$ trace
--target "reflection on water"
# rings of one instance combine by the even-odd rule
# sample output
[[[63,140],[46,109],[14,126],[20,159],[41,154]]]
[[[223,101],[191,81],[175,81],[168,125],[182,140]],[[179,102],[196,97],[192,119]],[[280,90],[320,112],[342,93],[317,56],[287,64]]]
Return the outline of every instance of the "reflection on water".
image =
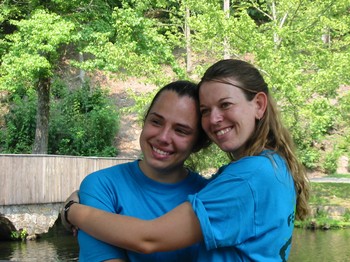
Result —
[[[48,234],[44,235],[41,239],[34,241],[28,241],[24,243],[20,242],[0,242],[0,260],[28,262],[35,261],[78,261],[78,245],[76,239],[66,232],[61,225],[55,225]],[[293,237],[292,249],[288,262],[345,262],[350,261],[350,250],[349,246],[350,240],[350,229],[342,230],[314,231],[299,229],[295,229],[295,233]]]
[[[32,241],[20,242],[15,241],[3,242],[0,241],[0,261],[4,260],[11,261],[29,262],[46,261],[78,261],[78,246],[76,238],[72,237],[73,236],[67,233],[61,225],[55,225],[50,231],[49,233],[43,235],[40,239]]]
[[[350,250],[349,246],[350,242],[350,230],[348,229],[331,230],[325,231],[317,230],[313,231],[300,229],[295,229],[295,233],[293,237],[292,247],[290,257],[288,261],[293,262],[346,262],[350,261]]]

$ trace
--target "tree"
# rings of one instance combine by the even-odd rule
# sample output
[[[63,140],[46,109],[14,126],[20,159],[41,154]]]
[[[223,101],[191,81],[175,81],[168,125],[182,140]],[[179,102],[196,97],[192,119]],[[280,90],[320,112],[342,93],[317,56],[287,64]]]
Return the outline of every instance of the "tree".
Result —
[[[16,26],[18,30],[6,37],[10,44],[9,51],[2,57],[1,76],[1,88],[9,90],[13,90],[24,87],[28,89],[33,88],[37,91],[38,99],[35,139],[33,149],[33,153],[47,153],[50,93],[50,87],[51,79],[55,71],[59,59],[61,55],[60,53],[62,45],[69,43],[71,39],[71,33],[74,28],[73,24],[64,20],[60,17],[54,14],[50,14],[42,10],[37,10],[30,18],[19,21],[12,21],[12,24]]]
[[[349,4],[347,0],[325,1],[318,0],[309,2],[284,0],[278,1],[234,1],[231,6],[232,13],[228,19],[222,10],[221,1],[200,1],[192,2],[190,25],[193,33],[191,37],[192,50],[198,57],[210,57],[206,61],[210,64],[214,61],[223,58],[223,43],[227,43],[232,57],[250,61],[260,69],[268,83],[281,109],[284,120],[291,130],[298,147],[300,155],[305,165],[310,168],[322,168],[318,159],[324,159],[326,153],[322,152],[335,131],[340,129],[346,130],[343,125],[344,121],[340,113],[344,105],[340,104],[339,88],[343,85],[349,85],[350,77],[349,51],[350,43],[350,27]],[[202,64],[193,69],[200,76],[208,66]],[[324,40],[324,33],[328,34],[326,44]]]
[[[124,1],[58,1],[52,2],[27,0],[14,7],[12,1],[5,1],[1,3],[2,10],[0,18],[3,26],[9,24],[14,30],[8,32],[3,32],[5,41],[0,42],[1,59],[0,88],[11,92],[20,88],[35,89],[38,96],[37,121],[33,153],[47,153],[50,98],[50,86],[54,75],[58,74],[59,63],[66,58],[65,54],[69,52],[79,54],[79,59],[66,60],[70,65],[80,70],[80,80],[85,72],[92,72],[99,69],[111,72],[117,72],[120,77],[124,75],[146,75],[151,78],[152,74],[156,80],[162,74],[160,64],[170,64],[177,68],[172,52],[172,46],[165,35],[159,34],[158,20],[144,16],[145,7],[143,3],[136,3]]]
[[[120,78],[126,75],[143,76],[154,83],[161,85],[173,77],[197,79],[209,65],[228,54],[232,57],[247,60],[256,65],[264,75],[280,106],[284,120],[291,130],[303,161],[310,168],[319,167],[317,161],[324,147],[337,130],[344,130],[344,137],[349,137],[349,129],[345,127],[348,115],[342,111],[347,108],[348,96],[341,96],[340,87],[349,85],[350,80],[350,37],[349,0],[326,0],[304,1],[291,0],[241,1],[232,1],[228,9],[229,0],[189,0],[183,1],[167,0],[141,1],[125,0],[119,1],[91,0],[65,1],[61,0],[49,1],[25,0],[19,5],[17,1],[5,0],[0,3],[0,35],[0,54],[1,58],[0,87],[9,91],[22,88],[35,89],[42,98],[42,106],[49,103],[47,94],[52,76],[59,76],[58,63],[63,60],[78,72],[83,83],[85,76],[100,70]],[[339,147],[345,151],[350,147],[345,138]],[[46,29],[40,29],[40,23],[51,29],[52,37]],[[40,121],[46,125],[45,113],[40,115],[45,117]],[[62,35],[57,36],[55,32],[62,30]],[[187,74],[183,61],[187,61]],[[173,71],[170,75],[166,73],[169,68]],[[177,56],[179,49],[181,57]]]

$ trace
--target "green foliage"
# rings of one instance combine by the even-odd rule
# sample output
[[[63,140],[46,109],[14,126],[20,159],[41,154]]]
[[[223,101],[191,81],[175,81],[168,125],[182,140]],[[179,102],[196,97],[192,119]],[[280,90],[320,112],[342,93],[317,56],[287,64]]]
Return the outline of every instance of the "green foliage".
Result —
[[[309,168],[320,167],[319,158],[323,153],[320,147],[339,126],[344,120],[344,116],[343,103],[333,103],[338,98],[338,88],[342,85],[349,84],[350,75],[349,54],[350,40],[349,36],[350,26],[348,12],[348,5],[344,0],[332,1],[319,1],[306,2],[284,0],[275,2],[274,9],[270,1],[251,1],[232,5],[229,19],[225,16],[220,5],[216,5],[212,2],[198,1],[191,6],[193,13],[190,28],[196,32],[192,37],[192,49],[200,55],[206,57],[210,56],[209,63],[222,58],[225,37],[229,44],[229,51],[232,57],[242,58],[252,62],[261,69],[269,85],[271,90],[281,109],[283,118],[286,124],[290,128],[303,162]],[[203,71],[203,67],[199,66],[193,71],[200,75]],[[330,42],[324,42],[320,39],[328,34]]]
[[[350,222],[350,210],[348,209],[347,209],[343,217],[345,223],[346,222]]]
[[[128,113],[136,112],[138,116],[138,120],[141,126],[143,124],[142,122],[145,114],[153,98],[159,89],[156,89],[152,91],[142,95],[140,95],[136,93],[129,89],[127,91],[129,98],[134,100],[135,101],[134,105],[131,106],[123,110]]]
[[[342,219],[330,217],[330,214],[322,206],[333,206],[348,207],[349,200],[350,196],[349,194],[350,184],[346,183],[311,183],[311,193],[309,203],[314,209],[314,214],[308,219],[304,221],[296,221],[296,226],[299,227],[317,229],[328,229],[347,228],[350,226],[349,221],[349,209],[347,208],[345,212],[342,216]]]
[[[311,183],[311,187],[310,204],[315,206],[320,205],[337,205],[346,206],[346,202],[347,204],[350,197],[350,184],[346,183]]]
[[[291,131],[301,158],[306,167],[333,170],[332,162],[336,155],[324,150],[324,144],[338,144],[335,150],[343,153],[350,151],[349,105],[350,99],[349,92],[342,92],[340,86],[346,88],[350,83],[350,21],[348,0],[331,0],[299,1],[295,0],[267,1],[231,1],[230,11],[226,15],[222,9],[222,1],[193,0],[181,1],[170,0],[138,1],[127,0],[117,1],[86,0],[72,1],[41,1],[27,0],[20,3],[6,0],[0,3],[0,89],[9,91],[33,89],[42,77],[52,78],[58,74],[61,62],[93,73],[97,69],[115,73],[120,78],[126,75],[144,77],[160,86],[174,78],[198,79],[209,65],[221,58],[227,46],[231,57],[248,60],[261,69],[281,110],[284,121]],[[188,40],[195,60],[192,76],[186,76],[183,51]],[[72,101],[72,111],[66,116],[73,117],[76,122],[84,122],[75,114],[81,110],[81,102]],[[135,94],[137,108],[133,108],[142,115],[150,97],[139,98]],[[201,156],[209,163],[223,163],[221,156],[216,159],[216,151],[212,148],[207,157]],[[76,136],[61,143],[68,145],[86,135],[84,131],[72,128]],[[191,12],[188,24],[191,30],[190,39],[185,39],[185,13],[187,9]],[[27,142],[18,142],[17,149],[28,150]],[[22,129],[18,136],[25,138]],[[15,132],[11,125],[7,131]],[[28,94],[26,99],[36,99]],[[81,60],[74,59],[78,53]],[[7,144],[14,143],[6,139]]]
[[[311,206],[315,209],[314,215],[305,221],[296,221],[296,226],[309,228],[316,229],[333,229],[338,228],[349,227],[349,209],[346,209],[346,212],[342,215],[342,219],[335,219],[331,218],[327,211],[321,207],[326,206],[333,206],[348,207],[349,200],[350,196],[349,192],[350,184],[346,183],[311,183],[311,193],[309,202]]]
[[[185,163],[194,170],[199,171],[202,175],[206,176],[210,176],[214,174],[221,166],[228,164],[230,160],[229,159],[227,155],[214,144],[212,144],[207,148],[200,151],[196,153],[191,155],[189,159]]]
[[[304,147],[300,147],[300,143],[299,146],[299,158],[302,163],[304,163],[305,167],[312,170],[313,169],[317,168],[318,164],[318,160],[320,159],[320,151],[310,145],[308,145]]]
[[[338,161],[341,151],[336,150],[332,150],[334,151],[330,151],[327,155],[326,153],[324,164],[323,162],[323,167],[325,171],[326,174],[330,174],[331,175],[336,173],[337,169],[337,165]]]
[[[1,130],[0,135],[1,139],[0,144],[0,150],[4,153],[31,153],[33,141],[35,133],[35,124],[36,108],[37,100],[35,94],[32,92],[19,92],[22,90],[18,90],[18,92],[14,94],[10,97],[10,104],[9,113],[5,115],[5,120],[6,126]]]
[[[341,222],[337,220],[335,220],[329,217],[328,213],[324,211],[318,210],[315,216],[311,221],[313,221],[313,228],[318,228],[325,229],[334,228],[332,229],[340,228],[342,227]]]
[[[80,66],[88,70],[92,70],[96,68],[102,69],[111,72],[122,72],[127,75],[147,76],[149,78],[156,78],[162,75],[162,69],[161,65],[170,64],[173,68],[181,73],[172,53],[174,46],[172,42],[167,36],[159,33],[165,29],[160,26],[158,20],[145,16],[143,8],[144,3],[140,2],[135,2],[132,8],[126,2],[123,7],[116,7],[111,14],[111,20],[109,25],[110,31],[95,30],[89,34],[90,42],[82,50],[82,52],[93,55],[94,58],[80,63]]]
[[[75,90],[70,90],[61,82],[56,80],[53,85],[53,105],[51,111],[51,119],[49,128],[49,154],[57,154],[93,156],[116,156],[117,150],[113,145],[114,139],[119,129],[119,115],[115,107],[110,100],[107,92],[98,87],[91,89],[87,83],[83,88]],[[23,94],[14,94],[11,98],[11,103],[10,112],[5,116],[6,127],[1,130],[1,137],[0,148],[2,153],[31,153],[31,149],[34,141],[35,127],[36,105],[37,102],[35,94],[28,92]]]
[[[19,240],[24,241],[26,238],[28,234],[26,229],[22,229],[17,231],[12,231],[11,234],[10,238],[13,240]]]
[[[63,99],[57,101],[54,105],[51,111],[51,115],[52,119],[50,123],[49,142],[49,153],[63,155],[105,156],[116,156],[117,150],[113,145],[114,139],[119,129],[119,115],[115,107],[108,98],[107,92],[98,87],[90,90],[90,86],[86,84],[80,89],[68,91],[58,84],[54,93],[61,95],[65,95]]]
[[[70,41],[70,34],[74,27],[73,24],[64,20],[60,16],[53,14],[49,14],[42,10],[38,9],[31,15],[30,19],[16,20],[10,22],[20,30],[6,36],[6,40],[9,45],[8,52],[1,57],[2,62],[0,70],[0,89],[13,91],[20,87],[33,88],[40,78],[52,77],[56,64],[60,55],[59,48],[61,45]]]

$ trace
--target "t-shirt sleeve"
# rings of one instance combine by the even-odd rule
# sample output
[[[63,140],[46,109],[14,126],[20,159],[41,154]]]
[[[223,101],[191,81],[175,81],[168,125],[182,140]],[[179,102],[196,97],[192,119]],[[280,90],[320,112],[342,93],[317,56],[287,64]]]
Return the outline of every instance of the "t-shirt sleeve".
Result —
[[[209,183],[206,187],[196,194],[188,196],[188,200],[191,204],[194,211],[200,222],[201,227],[206,247],[208,250],[222,247],[233,246],[243,242],[248,238],[254,235],[253,218],[254,220],[254,195],[248,182],[239,176],[232,175],[229,167]]]
[[[81,184],[79,192],[80,202],[83,204],[110,212],[116,213],[115,207],[116,197],[111,191],[107,182],[102,179],[96,174],[93,174],[86,177]],[[79,257],[79,261],[100,261],[119,258],[120,259],[127,259],[126,251],[120,248],[113,246],[94,238],[83,231],[79,229],[78,235],[78,239],[80,250]]]

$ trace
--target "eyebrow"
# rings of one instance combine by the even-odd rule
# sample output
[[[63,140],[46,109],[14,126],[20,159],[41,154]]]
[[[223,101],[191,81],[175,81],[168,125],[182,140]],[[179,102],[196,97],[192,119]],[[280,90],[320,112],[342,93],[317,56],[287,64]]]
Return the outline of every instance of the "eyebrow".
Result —
[[[190,131],[194,131],[195,129],[190,126],[189,125],[176,122],[175,125],[186,129]],[[161,115],[157,114],[159,113],[154,112],[150,112],[149,115],[153,115],[162,119],[167,119],[165,118]]]
[[[221,98],[217,101],[219,102],[223,102],[225,100],[229,99],[233,99],[233,97],[224,97],[222,98]],[[199,107],[207,107],[205,105],[201,104],[200,103]]]

